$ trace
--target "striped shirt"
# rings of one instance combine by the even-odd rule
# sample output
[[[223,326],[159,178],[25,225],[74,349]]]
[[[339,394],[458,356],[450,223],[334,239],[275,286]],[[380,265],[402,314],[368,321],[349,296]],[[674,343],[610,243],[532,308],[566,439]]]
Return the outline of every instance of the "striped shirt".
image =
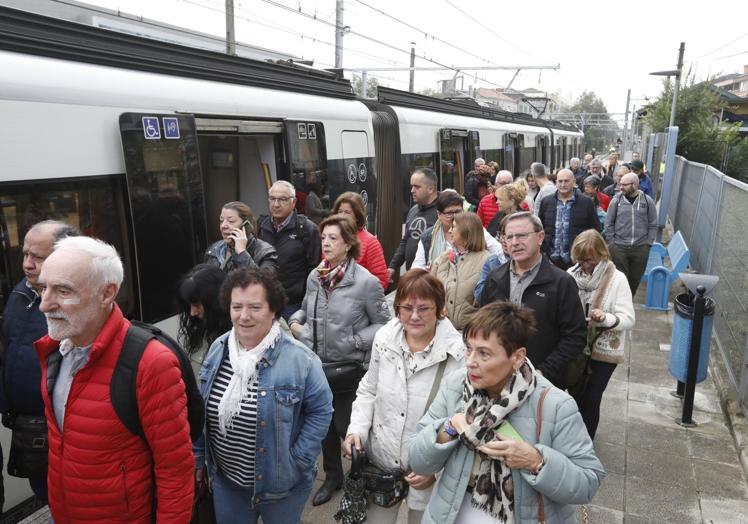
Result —
[[[222,397],[233,375],[233,371],[227,355],[222,361],[213,383],[208,400],[206,414],[211,452],[220,471],[231,480],[239,485],[246,487],[253,486],[254,482],[255,450],[257,422],[257,377],[249,384],[250,394],[242,401],[241,410],[233,419],[231,428],[227,428],[226,437],[221,433],[218,416],[218,407]]]

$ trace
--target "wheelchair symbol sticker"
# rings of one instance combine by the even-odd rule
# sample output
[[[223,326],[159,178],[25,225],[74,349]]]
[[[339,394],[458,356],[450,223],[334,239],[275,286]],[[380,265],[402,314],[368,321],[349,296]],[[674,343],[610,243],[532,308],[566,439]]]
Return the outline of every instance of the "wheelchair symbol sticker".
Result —
[[[356,164],[349,164],[347,170],[347,178],[349,182],[349,183],[354,184],[356,183],[357,173],[357,169],[355,165]]]
[[[159,121],[158,117],[142,117],[142,122],[144,135],[145,139],[149,140],[160,139],[161,137]]]
[[[366,190],[362,190],[360,193],[362,199],[364,204],[364,206],[368,205],[368,193]]]
[[[307,134],[307,128],[305,123],[298,123],[297,125],[298,139],[301,140],[306,140],[308,135]]]
[[[164,117],[163,120],[164,135],[166,139],[179,139],[180,137],[179,126],[177,117]]]
[[[367,177],[367,169],[364,163],[360,163],[358,167],[358,176],[361,183],[365,182]]]

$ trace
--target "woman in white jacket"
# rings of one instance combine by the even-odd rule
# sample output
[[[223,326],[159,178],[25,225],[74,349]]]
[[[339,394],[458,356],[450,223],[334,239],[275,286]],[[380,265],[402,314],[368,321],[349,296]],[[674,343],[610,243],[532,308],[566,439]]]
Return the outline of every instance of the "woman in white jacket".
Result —
[[[600,405],[604,391],[617,365],[624,362],[625,348],[628,332],[635,324],[635,316],[631,292],[625,275],[615,267],[604,239],[596,230],[587,230],[576,237],[571,249],[571,256],[575,265],[567,270],[575,278],[579,291],[580,299],[587,313],[588,331],[588,344],[591,349],[591,374],[585,387],[579,392],[573,393],[590,437],[594,439],[599,420]]]
[[[403,472],[410,488],[407,498],[409,524],[420,523],[436,476],[421,476],[410,472],[407,447],[419,421],[426,411],[443,378],[453,371],[464,366],[464,343],[460,334],[445,316],[445,291],[441,282],[424,269],[413,268],[399,281],[394,302],[397,316],[380,329],[375,335],[369,369],[359,384],[343,449],[344,454],[350,458],[352,446],[365,450],[371,462],[383,470]],[[367,523],[375,524],[396,523],[400,502],[389,508],[380,507],[370,501],[367,510]]]

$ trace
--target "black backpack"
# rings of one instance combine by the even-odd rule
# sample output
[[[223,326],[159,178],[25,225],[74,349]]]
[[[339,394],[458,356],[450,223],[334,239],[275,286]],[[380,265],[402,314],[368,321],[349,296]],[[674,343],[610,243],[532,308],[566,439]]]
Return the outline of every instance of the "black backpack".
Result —
[[[155,326],[134,320],[128,331],[111,379],[110,394],[114,410],[127,429],[132,433],[144,439],[145,438],[138,411],[136,392],[138,366],[148,342],[154,338],[171,350],[179,361],[183,381],[186,388],[188,416],[191,438],[194,443],[202,434],[205,421],[204,404],[187,354],[175,340]]]

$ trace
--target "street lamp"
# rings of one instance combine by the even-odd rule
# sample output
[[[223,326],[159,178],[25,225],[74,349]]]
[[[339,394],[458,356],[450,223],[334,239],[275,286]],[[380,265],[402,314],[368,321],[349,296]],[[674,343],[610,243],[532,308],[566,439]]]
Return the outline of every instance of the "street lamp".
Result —
[[[677,69],[673,70],[661,71],[649,73],[650,75],[657,76],[675,76],[675,85],[673,95],[669,125],[668,127],[673,127],[675,118],[676,106],[680,83],[681,74],[683,65],[683,58],[685,46],[685,42],[681,42],[679,50],[679,55]]]

